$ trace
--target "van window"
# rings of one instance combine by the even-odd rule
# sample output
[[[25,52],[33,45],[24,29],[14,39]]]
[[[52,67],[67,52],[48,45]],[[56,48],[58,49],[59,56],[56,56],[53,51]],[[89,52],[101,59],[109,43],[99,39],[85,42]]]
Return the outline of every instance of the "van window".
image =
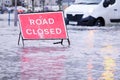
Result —
[[[115,2],[115,0],[105,0],[103,3],[103,5],[105,8],[109,6],[109,5],[113,5]]]
[[[115,3],[115,0],[110,0],[110,3],[111,5]]]
[[[78,4],[98,4],[103,0],[75,0],[75,3]]]

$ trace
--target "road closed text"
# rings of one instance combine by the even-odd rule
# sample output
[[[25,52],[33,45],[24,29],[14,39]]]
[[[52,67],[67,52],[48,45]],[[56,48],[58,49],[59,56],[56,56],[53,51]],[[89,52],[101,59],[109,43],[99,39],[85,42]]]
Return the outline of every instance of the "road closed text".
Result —
[[[31,35],[37,35],[41,34],[46,35],[52,35],[57,34],[58,35],[62,33],[62,30],[60,28],[56,28],[46,29],[40,29],[40,28],[36,30],[34,29],[26,29],[26,34]]]
[[[30,25],[43,25],[48,24],[46,25],[54,24],[54,19],[52,18],[46,18],[48,19],[42,18],[42,15],[40,18],[33,20],[35,19],[29,19]]]

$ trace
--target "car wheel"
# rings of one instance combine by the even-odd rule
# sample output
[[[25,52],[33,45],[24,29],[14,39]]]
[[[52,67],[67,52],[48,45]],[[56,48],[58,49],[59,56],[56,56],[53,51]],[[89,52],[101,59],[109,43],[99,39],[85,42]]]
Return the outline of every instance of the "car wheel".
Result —
[[[97,19],[95,23],[95,26],[100,26],[98,27],[103,26],[105,25],[104,20],[100,19]]]

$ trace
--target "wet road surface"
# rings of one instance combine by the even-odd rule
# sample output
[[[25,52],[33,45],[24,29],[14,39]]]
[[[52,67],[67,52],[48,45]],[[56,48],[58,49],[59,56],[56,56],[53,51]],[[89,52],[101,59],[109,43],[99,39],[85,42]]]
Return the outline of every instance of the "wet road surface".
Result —
[[[59,44],[54,45],[53,42],[59,41],[57,40],[49,40],[29,41],[31,40],[25,41],[25,46],[23,47],[21,42],[20,41],[20,45],[17,45],[19,33],[19,27],[7,26],[3,25],[1,20],[0,25],[1,23],[0,30],[0,80],[120,80],[120,28],[119,26],[107,27],[86,27],[67,25],[68,33],[71,43],[71,44],[68,48],[66,41],[64,43],[64,47]]]

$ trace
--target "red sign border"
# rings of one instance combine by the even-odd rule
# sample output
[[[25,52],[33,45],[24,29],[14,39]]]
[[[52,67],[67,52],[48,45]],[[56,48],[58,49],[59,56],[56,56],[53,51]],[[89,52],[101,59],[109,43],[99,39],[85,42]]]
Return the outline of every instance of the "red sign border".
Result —
[[[64,39],[68,39],[69,38],[66,25],[65,22],[64,16],[62,11],[57,11],[59,12],[50,12],[38,13],[33,13],[23,14],[19,14],[18,17],[20,26],[18,27],[20,27],[20,31],[23,39],[26,40],[55,40]],[[19,17],[21,15],[27,15],[40,14],[49,14],[50,13],[62,13],[62,18],[63,16],[62,20],[63,18],[64,24],[63,23],[66,34],[66,38],[55,38],[43,39],[28,39],[23,36],[22,27],[21,28],[22,24],[21,26],[21,21]]]
[[[60,42],[56,42],[52,44],[59,44],[60,43],[61,45],[63,45],[63,40],[65,40],[66,39],[68,43],[68,46],[70,46],[70,40],[69,40],[68,32],[67,32],[67,27],[66,27],[65,20],[64,20],[64,16],[62,11],[57,11],[57,12],[44,12],[45,15],[46,13],[62,13],[62,16],[63,16],[62,20],[63,19],[64,22],[64,26],[65,28],[64,28],[66,32],[66,38],[57,38],[55,39],[55,38],[49,38],[49,39],[24,39],[23,34],[21,33],[21,24],[20,24],[20,21],[19,21],[19,28],[20,28],[19,38],[18,38],[18,46],[20,44],[20,37],[22,39],[22,43],[24,48],[24,40],[62,40]],[[29,14],[38,14],[38,13],[29,13]],[[22,15],[27,15],[27,14],[22,14]],[[21,14],[18,15],[18,18],[19,18],[19,15],[21,15]],[[43,14],[43,13],[39,13],[39,14]],[[19,19],[19,20],[21,20]]]

